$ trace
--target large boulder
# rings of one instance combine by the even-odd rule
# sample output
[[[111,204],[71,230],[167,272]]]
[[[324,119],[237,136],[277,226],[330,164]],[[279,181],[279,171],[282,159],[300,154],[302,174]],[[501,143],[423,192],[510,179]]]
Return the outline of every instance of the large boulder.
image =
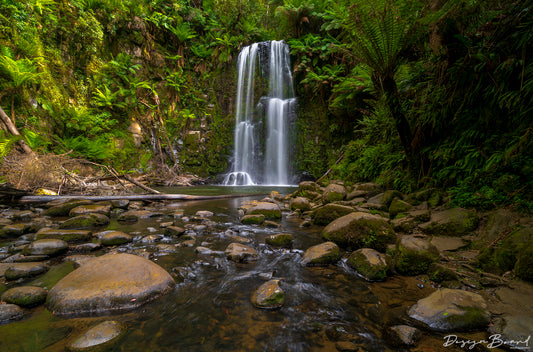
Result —
[[[330,203],[323,206],[313,211],[311,216],[313,219],[313,223],[317,225],[327,225],[333,221],[341,217],[354,212],[354,208],[348,206],[337,204]]]
[[[432,330],[445,332],[452,331],[459,331],[485,329],[490,321],[490,316],[487,305],[483,297],[478,294],[462,290],[445,288],[436,291],[429,296],[420,300],[410,308],[408,313],[410,317],[425,324]]]
[[[430,265],[439,258],[439,252],[435,246],[431,244],[427,238],[414,235],[407,235],[401,237],[401,238],[397,245],[396,256],[396,269],[401,273],[405,275],[417,275],[425,273],[428,271]]]
[[[285,297],[285,293],[281,288],[279,284],[280,280],[270,280],[259,287],[252,295],[251,300],[253,305],[258,308],[265,309],[274,309],[279,308],[283,305]]]
[[[104,313],[119,311],[135,308],[160,296],[168,293],[174,288],[174,280],[165,270],[156,264],[139,256],[121,253],[123,254],[109,254],[93,259],[86,265],[80,267],[61,279],[50,291],[46,305],[49,310],[60,316],[69,315]]]
[[[251,207],[247,210],[246,214],[251,215],[260,214],[265,216],[265,219],[280,219],[282,216],[280,207],[277,204],[268,202],[256,202],[251,205]]]
[[[311,205],[308,199],[303,197],[295,197],[297,198],[292,198],[290,201],[290,209],[294,211],[298,210],[304,212],[302,211],[307,211],[311,209]]]
[[[325,240],[334,242],[340,246],[346,248],[350,248],[354,250],[360,248],[372,248],[381,252],[385,252],[387,245],[392,244],[396,242],[396,235],[390,224],[384,218],[379,216],[361,212],[354,212],[337,219],[332,222],[323,229],[322,235]]]
[[[461,208],[453,208],[442,211],[431,213],[431,217],[429,222],[420,225],[424,232],[428,234],[444,236],[461,236],[469,233],[473,231],[478,227],[479,219],[474,211]]]
[[[306,250],[300,264],[304,266],[324,266],[336,263],[341,257],[339,247],[335,243],[331,242],[327,242],[317,245],[311,247]]]
[[[373,249],[367,248],[363,248],[351,253],[347,261],[347,264],[367,280],[372,281],[383,281],[387,277],[387,273],[389,269],[389,266],[384,255]]]

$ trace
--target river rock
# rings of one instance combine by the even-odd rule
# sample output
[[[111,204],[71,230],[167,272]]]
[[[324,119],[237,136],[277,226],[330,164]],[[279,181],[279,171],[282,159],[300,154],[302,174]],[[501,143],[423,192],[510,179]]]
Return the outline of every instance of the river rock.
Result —
[[[16,224],[8,224],[3,227],[0,231],[0,238],[4,237],[5,238],[10,238],[18,237],[28,232],[28,231],[30,227],[27,223],[18,223]]]
[[[44,215],[56,217],[64,216],[68,216],[71,210],[77,206],[86,205],[92,204],[92,201],[88,200],[58,200],[47,203],[48,209],[44,211]]]
[[[290,234],[285,233],[281,233],[279,234],[271,235],[265,239],[265,242],[271,246],[280,247],[290,248],[292,246],[293,240],[293,236]]]
[[[86,241],[90,241],[92,239],[92,235],[90,231],[86,230],[66,229],[61,229],[43,228],[36,233],[36,240],[49,239],[57,239],[62,240],[66,242],[71,243]]]
[[[461,248],[466,246],[468,243],[460,237],[438,236],[433,236],[431,239],[431,244],[435,246],[440,252],[449,251],[455,251]]]
[[[75,252],[88,252],[100,249],[101,247],[102,249],[102,244],[100,243],[94,243],[90,242],[92,243],[85,243],[73,246],[72,248],[71,246],[71,250]]]
[[[111,200],[111,204],[112,208],[117,209],[127,209],[129,205],[130,201],[126,199],[118,199],[116,200]]]
[[[62,229],[83,229],[87,228],[103,226],[108,225],[110,221],[109,217],[103,214],[97,213],[91,213],[91,214],[76,216],[69,219],[63,222],[59,227]]]
[[[69,216],[72,217],[83,215],[95,214],[101,214],[109,217],[111,212],[111,205],[109,204],[104,205],[100,204],[90,204],[88,205],[81,205],[74,208],[69,212]]]
[[[429,296],[420,300],[410,308],[408,313],[410,317],[425,324],[432,330],[445,332],[452,331],[478,330],[486,328],[490,320],[490,315],[487,309],[487,304],[483,298],[478,294],[466,291],[455,289],[448,289],[444,288],[436,291]]]
[[[327,240],[334,242],[340,246],[346,248],[356,249],[361,248],[372,248],[384,253],[388,244],[396,243],[396,235],[390,224],[384,218],[379,216],[361,212],[354,212],[334,220],[322,230],[322,237]]]
[[[130,210],[123,213],[118,217],[118,221],[129,222],[135,222],[139,220],[140,219],[147,219],[163,215],[162,213],[147,211],[149,210]],[[131,202],[130,204],[130,209],[131,207]]]
[[[401,238],[397,245],[396,256],[396,269],[401,273],[405,275],[419,275],[427,272],[430,264],[439,259],[439,253],[436,247],[431,244],[427,238],[414,235],[407,235],[401,237]]]
[[[289,205],[290,209],[294,211],[298,210],[303,212],[311,209],[311,205],[308,199],[303,197],[297,197],[291,199]]]
[[[121,231],[112,230],[110,231],[104,231],[99,237],[102,244],[102,245],[106,246],[110,246],[119,245],[131,242],[133,241],[133,237],[130,235]]]
[[[245,262],[256,261],[258,258],[258,254],[256,250],[248,246],[238,243],[232,243],[227,246],[225,253],[227,258],[233,261],[238,262]]]
[[[39,305],[45,302],[47,294],[46,290],[40,287],[32,286],[22,286],[20,287],[16,287],[9,289],[2,294],[1,300],[11,304],[15,304],[22,307],[31,307]]]
[[[320,192],[320,187],[316,182],[310,181],[304,181],[300,183],[299,184],[298,189],[295,193],[299,195],[308,198],[306,195],[307,192],[312,192],[317,193],[315,192]]]
[[[327,225],[333,221],[341,217],[354,212],[354,208],[353,207],[337,204],[330,203],[320,207],[318,209],[314,210],[311,216],[314,224],[319,225]]]
[[[93,259],[89,265],[85,265],[75,270],[63,278],[50,290],[47,302],[47,308],[55,314],[61,315],[104,313],[135,308],[160,296],[168,293],[174,288],[174,282],[171,276],[162,268],[156,264],[139,256],[122,253],[120,254],[109,254]]]
[[[347,193],[345,187],[342,185],[337,184],[333,183],[329,183],[331,184],[327,185],[324,191],[322,196],[322,200],[323,204],[326,204],[337,201],[341,201],[345,198]]]
[[[56,239],[42,239],[35,241],[26,246],[23,252],[26,255],[44,255],[52,257],[59,255],[67,251],[69,247],[67,242],[62,240]]]
[[[386,278],[389,267],[384,255],[373,249],[367,248],[362,248],[352,253],[347,260],[347,264],[356,271],[368,281],[382,281]]]
[[[254,214],[252,215],[245,215],[241,218],[241,222],[244,224],[249,225],[258,225],[262,224],[265,220],[265,215],[261,214]]]
[[[30,263],[12,263],[5,271],[4,275],[7,280],[16,280],[22,278],[27,278],[35,276],[46,272],[49,268],[45,263],[39,262],[32,262]]]
[[[252,204],[252,205],[246,213],[246,215],[250,215],[261,214],[265,216],[265,219],[280,219],[282,216],[280,207],[277,204],[268,202],[256,202]]]
[[[471,232],[477,228],[479,220],[476,214],[473,210],[468,210],[460,208],[453,208],[438,212],[432,212],[429,222],[420,225],[424,232],[428,234],[444,236],[461,236]]]
[[[300,263],[301,265],[306,266],[324,266],[335,263],[341,258],[339,247],[335,243],[331,242],[324,242],[324,243],[317,245],[311,247],[306,250]]]
[[[0,304],[0,323],[4,323],[20,319],[23,317],[24,313],[22,309],[18,306],[13,304]]]
[[[181,236],[185,233],[185,229],[181,227],[177,226],[167,226],[164,231],[165,235],[170,236],[180,237]]]
[[[397,325],[389,328],[385,333],[385,337],[390,344],[394,346],[414,346],[417,342],[421,336],[421,331],[413,327],[406,325]]]
[[[533,318],[529,315],[523,314],[521,315],[506,316],[496,319],[489,327],[488,331],[492,334],[500,335],[500,339],[507,342],[507,347],[512,350],[533,351],[531,337],[531,333],[533,330]]]
[[[105,346],[109,347],[110,344],[117,341],[124,331],[124,327],[121,323],[114,321],[105,321],[91,328],[76,339],[67,347],[69,351],[85,351],[103,348]]]
[[[281,280],[271,280],[261,285],[258,289],[256,289],[252,295],[251,300],[253,305],[258,308],[265,309],[275,309],[279,308],[284,304],[285,294],[279,284]]]
[[[205,210],[201,210],[196,212],[195,215],[199,217],[206,218],[212,217],[214,214],[213,212]]]

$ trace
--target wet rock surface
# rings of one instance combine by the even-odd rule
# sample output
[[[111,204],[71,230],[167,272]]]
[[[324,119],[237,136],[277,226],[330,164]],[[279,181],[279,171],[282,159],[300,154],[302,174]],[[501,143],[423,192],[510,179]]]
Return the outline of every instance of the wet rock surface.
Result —
[[[124,331],[123,324],[115,321],[105,321],[91,328],[80,336],[68,346],[68,351],[85,351],[103,347],[105,346],[109,348],[111,343],[116,341]]]

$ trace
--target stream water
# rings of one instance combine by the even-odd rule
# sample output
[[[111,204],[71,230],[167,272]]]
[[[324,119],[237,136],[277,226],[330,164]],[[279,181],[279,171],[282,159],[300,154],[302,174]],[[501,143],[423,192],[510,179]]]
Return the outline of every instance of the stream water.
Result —
[[[245,200],[261,199],[271,188],[252,187],[244,190],[230,187],[199,187],[189,189],[189,193],[200,194],[243,192],[257,194],[250,197],[208,201],[192,201],[176,203],[158,203],[150,206],[166,215],[157,218],[141,220],[133,224],[123,224],[113,220],[107,228],[137,234],[137,240],[128,245],[117,247],[117,251],[138,253],[148,252],[152,260],[174,275],[178,283],[173,292],[133,311],[112,316],[80,317],[67,319],[55,317],[42,306],[27,311],[23,320],[0,326],[0,351],[63,351],[66,345],[88,328],[103,320],[115,320],[123,322],[127,328],[120,341],[109,350],[116,351],[338,351],[338,343],[350,341],[362,351],[396,351],[385,343],[381,334],[386,326],[403,323],[405,309],[434,290],[414,278],[392,277],[381,283],[368,283],[342,262],[334,266],[309,268],[300,266],[299,262],[306,248],[322,242],[320,235],[321,227],[300,227],[301,219],[288,217],[285,211],[280,228],[271,229],[257,226],[244,226],[239,222],[238,206]],[[150,234],[163,234],[161,223],[174,221],[173,215],[178,208],[183,210],[184,218],[177,220],[178,224],[196,233],[196,244],[191,247],[176,247],[176,253],[165,253],[158,250],[157,244],[174,244],[184,241],[162,236],[157,243],[145,243],[140,237]],[[251,294],[270,277],[279,279],[287,297],[284,306],[277,310],[263,310],[255,308],[250,301]],[[259,260],[253,263],[239,264],[226,259],[224,253],[226,246],[233,241],[232,234],[250,239],[248,244],[259,251]],[[273,233],[291,233],[294,238],[293,249],[275,249],[265,245],[265,238]],[[422,339],[421,345],[428,347],[419,351],[439,351],[438,345],[442,346],[441,337],[429,336]],[[198,210],[209,210],[215,214],[208,222],[196,222],[193,217]],[[194,249],[200,245],[214,250],[212,254],[199,254]],[[291,189],[278,189],[285,194]]]

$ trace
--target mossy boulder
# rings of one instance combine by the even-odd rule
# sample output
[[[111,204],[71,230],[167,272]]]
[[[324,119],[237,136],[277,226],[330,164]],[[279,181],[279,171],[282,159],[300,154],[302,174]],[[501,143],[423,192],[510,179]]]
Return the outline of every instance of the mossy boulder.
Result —
[[[265,242],[270,245],[276,247],[281,247],[290,248],[292,245],[293,241],[293,237],[291,234],[285,233],[281,233],[279,234],[271,235],[265,239]]]
[[[395,254],[396,270],[402,274],[407,275],[419,275],[427,272],[431,263],[436,262],[439,258],[439,253],[436,247],[432,245],[428,239],[414,235],[402,236],[398,242]]]
[[[135,308],[160,296],[169,293],[174,287],[174,280],[165,270],[156,264],[139,256],[123,253],[119,254],[108,254],[91,260],[90,264],[82,266],[69,274],[62,279],[50,290],[46,304],[49,311],[61,316],[68,315],[106,313],[131,309]]]
[[[455,272],[449,268],[439,263],[434,262],[430,264],[427,273],[430,279],[435,282],[440,283],[448,281],[456,281],[460,279]]]
[[[320,192],[320,187],[316,182],[310,181],[304,181],[299,184],[298,189],[295,193],[296,195],[304,197],[309,198],[309,193],[310,193],[314,195]]]
[[[102,215],[110,216],[111,210],[111,204],[91,204],[87,205],[81,205],[74,208],[70,210],[69,215],[70,217],[81,216],[79,215],[100,214],[104,214]]]
[[[384,255],[373,249],[367,248],[361,248],[351,253],[347,260],[347,264],[356,271],[368,281],[383,281],[387,277],[387,273],[389,269],[389,266]]]
[[[322,200],[323,204],[327,204],[332,202],[341,201],[345,198],[347,193],[345,188],[344,186],[339,184],[332,183],[327,186],[326,187],[323,193]]]
[[[361,212],[354,212],[334,220],[322,230],[322,237],[328,241],[332,241],[341,247],[354,250],[361,248],[372,248],[384,253],[388,244],[396,243],[396,235],[390,224],[383,217]]]
[[[71,210],[77,206],[86,205],[92,204],[93,202],[89,200],[83,200],[80,199],[76,200],[60,200],[49,202],[46,206],[50,207],[44,211],[44,215],[56,217],[68,216]]]
[[[64,221],[59,227],[62,229],[82,229],[96,227],[105,226],[110,223],[110,219],[105,215],[97,213],[93,213],[91,214],[76,216]]]
[[[105,231],[101,233],[98,236],[103,246],[110,246],[119,245],[131,242],[133,241],[133,237],[130,235],[121,231],[113,230],[109,230],[111,231]]]
[[[413,207],[412,205],[398,198],[394,198],[391,202],[391,203],[388,209],[389,214],[391,219],[395,218],[398,214],[402,213],[406,213],[410,211]]]
[[[327,225],[336,219],[351,213],[355,211],[353,207],[337,204],[330,203],[332,204],[327,204],[313,211],[311,216],[314,224],[319,225]]]
[[[475,230],[479,223],[479,219],[475,212],[476,211],[459,208],[453,208],[438,212],[432,212],[430,221],[420,226],[426,234],[445,236],[462,236]]]
[[[6,224],[0,231],[0,238],[13,238],[18,237],[28,232],[30,228],[30,225],[26,223],[19,223],[15,224]]]
[[[303,197],[297,197],[290,200],[290,209],[294,211],[300,211],[302,212],[307,211],[311,209],[311,205],[308,199]]]
[[[66,252],[69,247],[67,242],[62,240],[56,239],[41,239],[31,243],[23,249],[23,253],[26,255],[44,255],[52,257],[59,255]]]
[[[479,232],[472,242],[472,247],[478,249],[482,249],[499,238],[510,232],[518,216],[518,215],[507,209],[499,209],[489,213],[487,216],[487,220],[485,226],[481,227]]]
[[[313,246],[307,249],[304,254],[300,264],[304,266],[324,266],[336,263],[341,257],[339,247],[335,243],[331,242],[326,242],[321,244]]]
[[[39,262],[31,262],[29,263],[11,263],[4,273],[5,278],[8,280],[16,280],[22,278],[28,278],[36,276],[45,272],[50,268],[45,263]]]
[[[261,214],[253,214],[249,215],[246,215],[241,218],[241,223],[249,225],[258,225],[262,224],[265,220],[265,215]]]
[[[365,197],[372,197],[382,192],[382,187],[375,183],[362,183],[360,184],[356,184],[354,191],[359,191],[358,195],[356,196],[360,197],[364,196]]]
[[[37,306],[44,303],[46,299],[47,295],[47,291],[41,287],[31,286],[22,286],[20,287],[15,287],[8,290],[3,293],[1,299],[3,301],[11,304],[15,304],[22,307],[30,307]]]
[[[411,318],[421,322],[433,330],[445,332],[452,331],[482,330],[486,328],[490,320],[490,315],[486,301],[478,294],[462,290],[445,288],[436,291],[429,296],[420,300],[410,308],[408,313]]]
[[[279,308],[283,305],[285,298],[285,294],[280,285],[280,280],[271,280],[261,285],[258,289],[256,289],[252,295],[251,300],[253,305],[258,308],[265,309],[275,309]]]
[[[125,331],[123,324],[115,321],[104,321],[91,328],[84,333],[67,346],[67,351],[71,352],[82,351],[89,351],[104,350],[112,347],[112,345],[118,341]]]
[[[281,219],[282,215],[280,207],[277,204],[268,202],[254,202],[251,206],[246,213],[246,215],[252,215],[261,214],[265,216],[265,219]]]
[[[91,232],[87,230],[65,229],[61,229],[43,228],[36,233],[36,240],[49,239],[58,239],[70,243],[82,242],[91,240],[92,236]]]
[[[244,245],[240,243],[230,243],[225,250],[226,257],[231,260],[235,262],[247,262],[256,261],[258,258],[258,254],[256,250],[251,247]]]

